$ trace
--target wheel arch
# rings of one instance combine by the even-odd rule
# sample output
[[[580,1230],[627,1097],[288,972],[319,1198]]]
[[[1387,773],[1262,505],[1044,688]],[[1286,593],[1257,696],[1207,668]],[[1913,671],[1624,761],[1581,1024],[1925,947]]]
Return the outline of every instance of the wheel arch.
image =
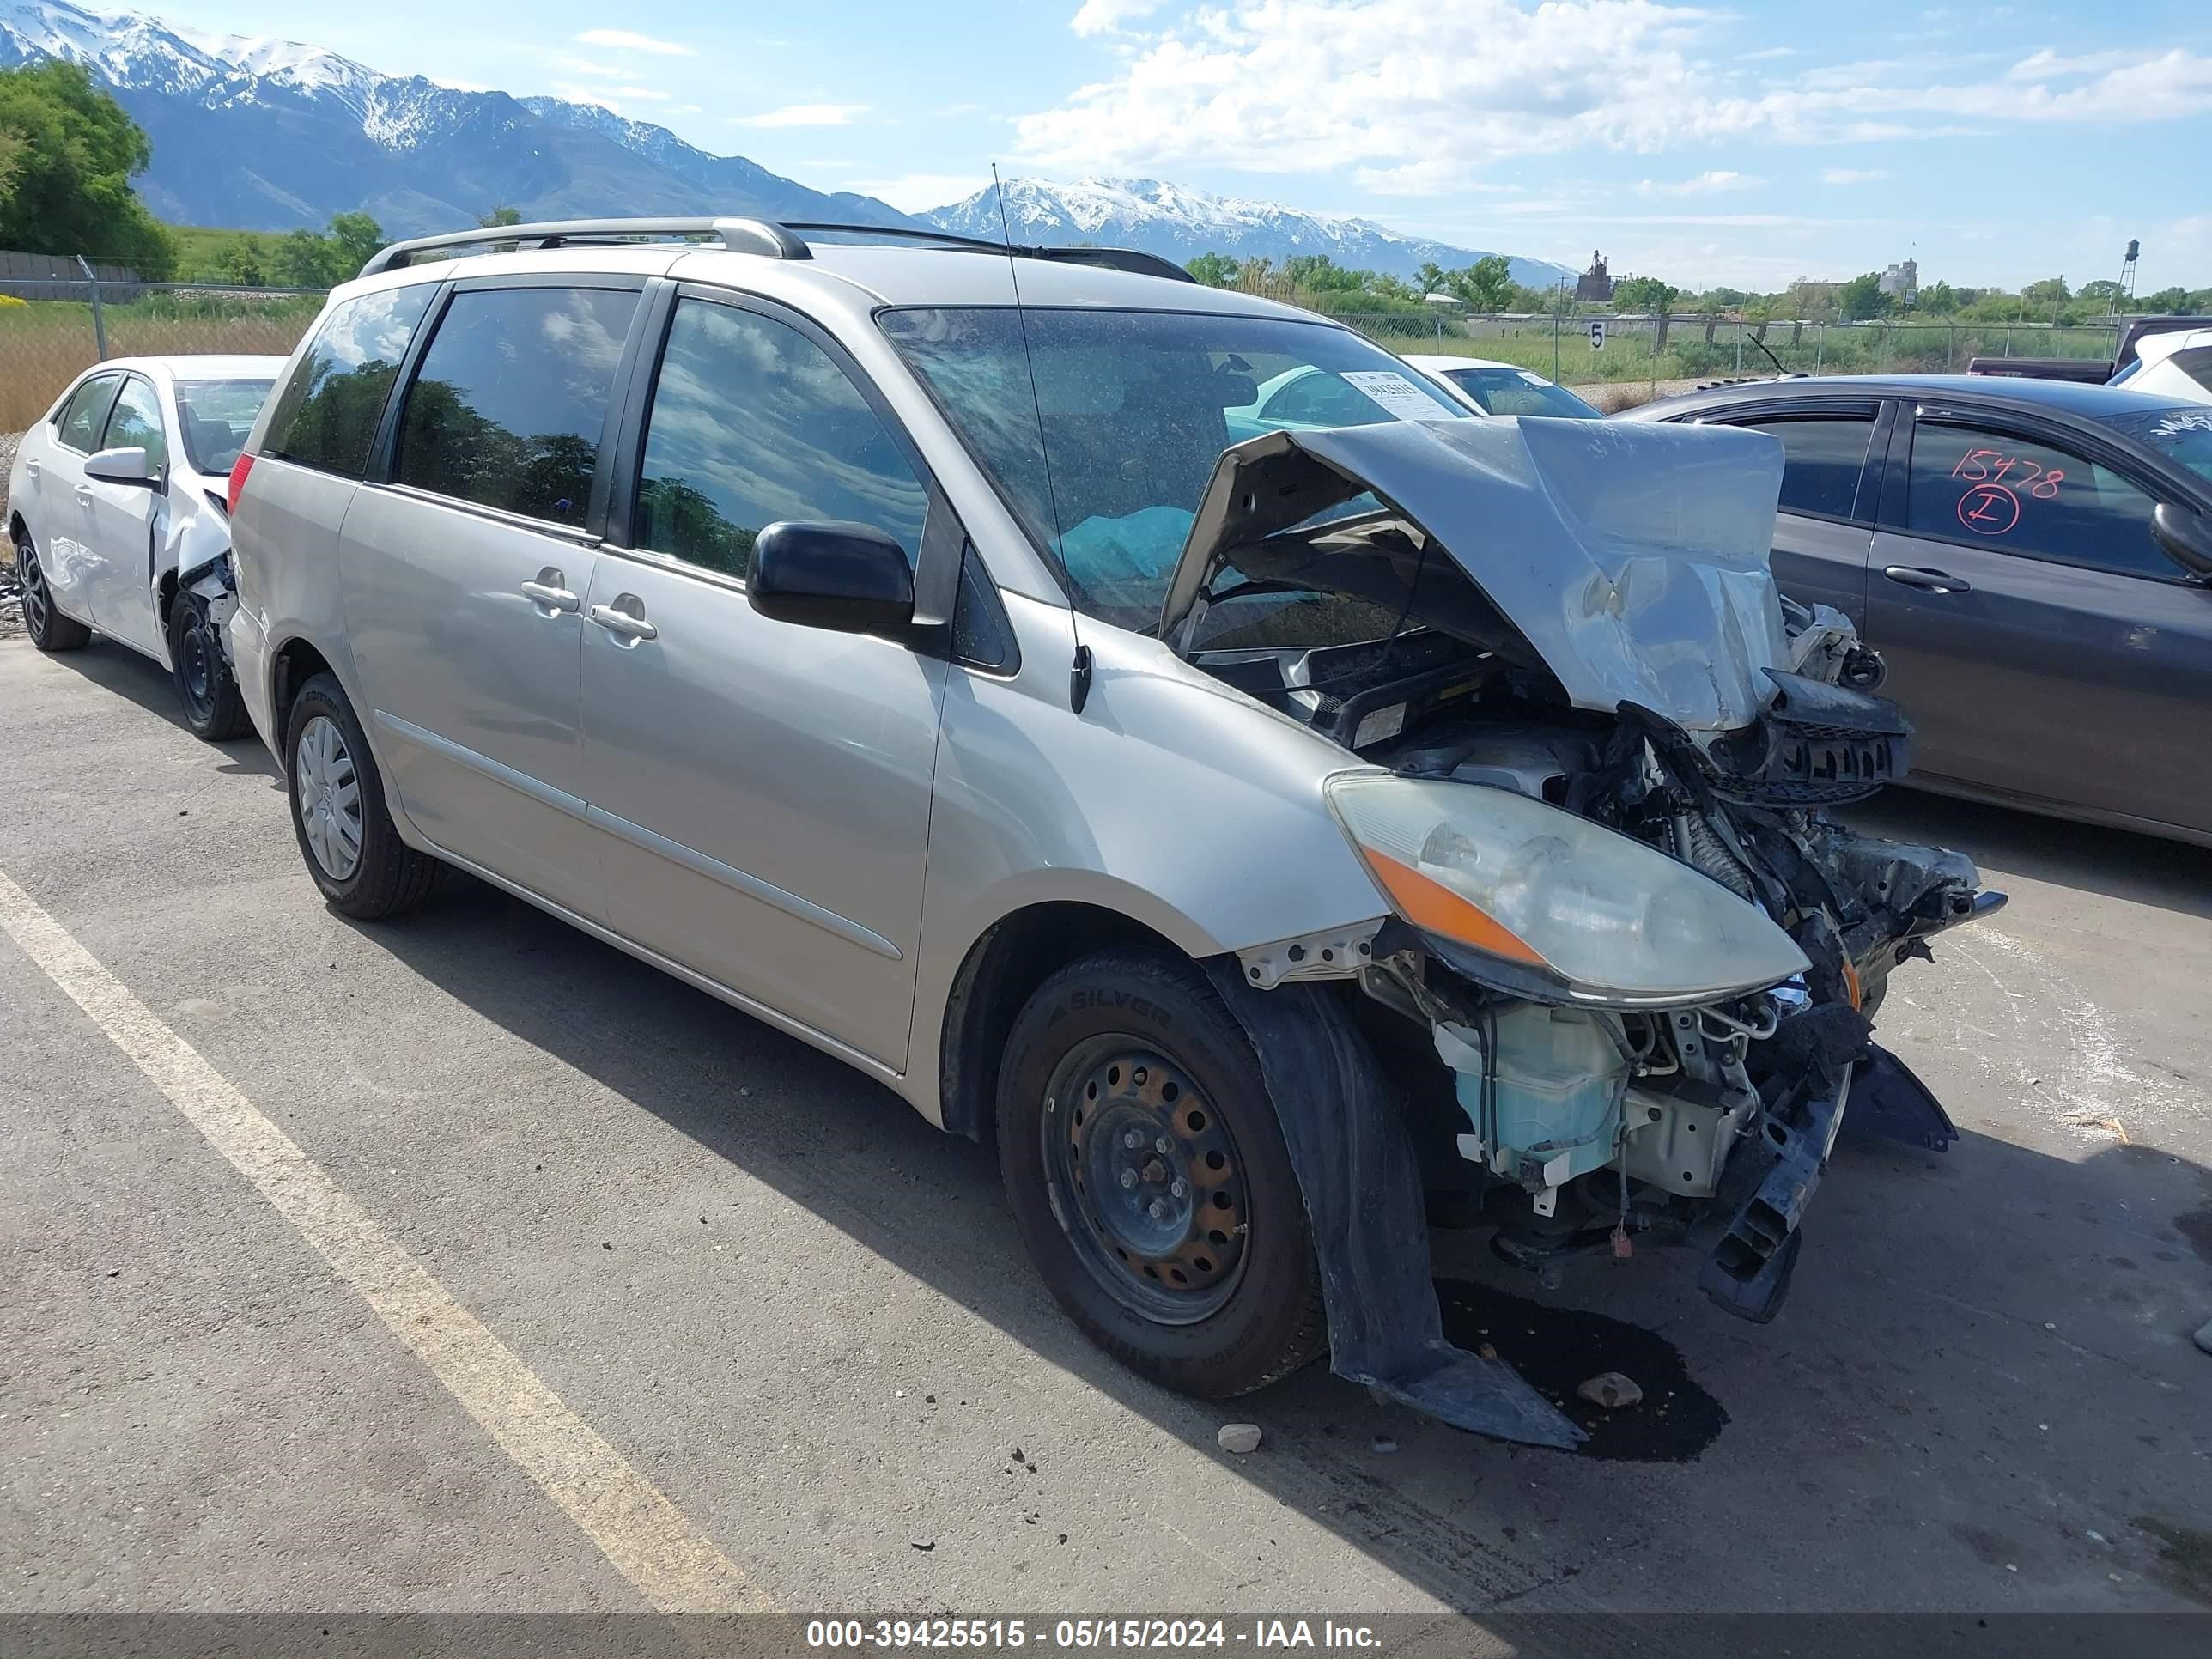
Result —
[[[945,1000],[936,1071],[943,1128],[982,1142],[991,1137],[1004,1047],[1016,1017],[1040,981],[1068,963],[1101,951],[1115,948],[1152,949],[1189,961],[1191,953],[1161,931],[1117,908],[1087,900],[1054,899],[1029,902],[993,921],[969,947]]]
[[[282,750],[292,707],[302,686],[318,673],[328,673],[337,679],[337,674],[328,657],[304,636],[294,636],[270,654],[270,704],[273,742]]]

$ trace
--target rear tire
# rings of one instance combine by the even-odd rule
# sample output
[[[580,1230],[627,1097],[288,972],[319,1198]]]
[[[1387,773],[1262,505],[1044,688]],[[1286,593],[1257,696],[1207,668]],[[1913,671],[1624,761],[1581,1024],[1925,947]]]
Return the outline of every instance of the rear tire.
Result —
[[[185,593],[174,599],[170,620],[169,641],[173,677],[189,729],[207,742],[220,743],[242,736],[250,729],[249,719],[216,627],[208,617],[205,602],[197,594]]]
[[[997,1131],[1001,1170],[1018,1227],[1049,1290],[1091,1340],[1134,1371],[1184,1393],[1218,1400],[1253,1391],[1293,1373],[1321,1353],[1328,1342],[1321,1282],[1300,1189],[1251,1042],[1196,965],[1165,952],[1115,951],[1084,958],[1045,980],[1015,1020],[1000,1069]]]
[[[90,639],[92,630],[86,625],[62,614],[54,605],[52,592],[27,530],[18,526],[13,538],[18,580],[23,593],[23,608],[27,631],[35,648],[46,653],[82,648]]]
[[[309,872],[331,908],[356,919],[377,920],[413,908],[427,895],[438,871],[438,861],[402,842],[386,804],[381,780],[362,727],[334,676],[325,673],[310,678],[293,702],[287,725],[283,755],[295,832]]]

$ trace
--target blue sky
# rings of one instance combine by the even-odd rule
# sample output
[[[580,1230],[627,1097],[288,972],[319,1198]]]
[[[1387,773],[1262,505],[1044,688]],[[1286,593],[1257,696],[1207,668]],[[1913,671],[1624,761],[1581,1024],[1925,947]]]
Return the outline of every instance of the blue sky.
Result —
[[[817,188],[866,189],[908,210],[939,205],[987,182],[990,161],[1025,177],[1141,176],[1379,220],[1406,231],[1579,265],[1601,246],[1619,272],[1774,289],[1799,276],[1843,277],[1915,254],[1923,280],[2013,284],[2060,272],[2074,283],[2116,275],[2127,238],[2143,241],[2139,288],[2212,285],[2212,7],[2199,0],[2130,0],[2125,6],[1680,5],[1650,0],[667,0],[648,8],[538,0],[526,19],[493,0],[136,0],[143,9],[197,27],[307,40],[389,72],[605,102],[719,153],[738,153]]]

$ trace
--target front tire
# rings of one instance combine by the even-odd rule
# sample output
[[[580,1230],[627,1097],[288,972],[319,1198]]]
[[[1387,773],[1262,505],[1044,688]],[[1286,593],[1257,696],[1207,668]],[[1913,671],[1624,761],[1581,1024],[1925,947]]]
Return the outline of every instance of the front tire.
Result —
[[[170,620],[169,640],[173,673],[188,726],[196,735],[210,743],[224,742],[246,734],[250,722],[220,638],[208,616],[205,603],[198,594],[185,593],[174,599]]]
[[[376,920],[404,912],[422,902],[435,876],[437,862],[402,842],[385,802],[381,780],[362,727],[335,678],[326,673],[312,677],[299,692],[288,717],[284,754],[295,832],[309,872],[331,908],[356,919]]]
[[[1221,1400],[1261,1388],[1296,1371],[1322,1352],[1328,1339],[1320,1278],[1299,1187],[1251,1042],[1195,965],[1164,952],[1115,951],[1086,957],[1046,979],[1014,1022],[1001,1065],[997,1117],[1000,1167],[1018,1230],[1054,1298],[1095,1342],[1134,1371],[1184,1393]]]
[[[92,636],[89,627],[62,614],[54,605],[52,592],[27,529],[17,527],[13,538],[18,580],[21,589],[26,629],[35,648],[46,653],[82,648]]]

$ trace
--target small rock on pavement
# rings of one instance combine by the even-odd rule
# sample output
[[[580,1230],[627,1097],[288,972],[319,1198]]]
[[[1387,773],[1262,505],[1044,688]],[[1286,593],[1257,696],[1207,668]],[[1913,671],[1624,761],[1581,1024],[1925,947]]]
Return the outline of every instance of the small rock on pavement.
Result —
[[[1606,1372],[1585,1380],[1577,1387],[1577,1393],[1580,1397],[1608,1409],[1619,1409],[1637,1405],[1643,1397],[1642,1389],[1634,1381],[1618,1372]]]
[[[1395,1438],[1388,1435],[1378,1434],[1373,1439],[1372,1445],[1374,1451],[1379,1454],[1394,1454],[1399,1449],[1398,1443]]]
[[[1262,1431],[1258,1425],[1249,1423],[1232,1423],[1224,1425],[1218,1431],[1217,1441],[1223,1450],[1237,1455],[1245,1455],[1255,1451],[1262,1442]]]
[[[2212,1353],[2212,1322],[2209,1322],[2196,1332],[2193,1339],[2196,1344],[2200,1349],[2208,1353]]]
[[[936,1545],[933,1537],[915,1536],[910,1539],[910,1545],[915,1550],[924,1553],[933,1552]]]

